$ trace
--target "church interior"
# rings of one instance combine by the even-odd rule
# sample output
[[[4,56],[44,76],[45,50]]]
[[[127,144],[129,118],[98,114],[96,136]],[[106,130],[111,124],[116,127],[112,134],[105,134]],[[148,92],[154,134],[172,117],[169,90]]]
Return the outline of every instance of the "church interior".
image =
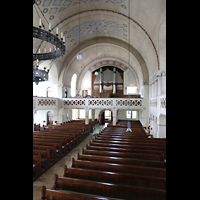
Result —
[[[33,0],[33,200],[120,200],[124,199],[131,200],[159,200],[166,199],[166,0]]]

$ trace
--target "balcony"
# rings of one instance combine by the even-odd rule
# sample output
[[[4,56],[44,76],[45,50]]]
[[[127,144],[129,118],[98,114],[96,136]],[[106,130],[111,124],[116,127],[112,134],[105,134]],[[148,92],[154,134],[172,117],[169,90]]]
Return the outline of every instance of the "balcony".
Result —
[[[36,110],[46,110],[62,108],[67,109],[117,109],[115,110],[122,109],[132,109],[139,110],[143,109],[144,105],[144,99],[142,98],[91,98],[60,98],[40,97],[33,97],[33,108]]]

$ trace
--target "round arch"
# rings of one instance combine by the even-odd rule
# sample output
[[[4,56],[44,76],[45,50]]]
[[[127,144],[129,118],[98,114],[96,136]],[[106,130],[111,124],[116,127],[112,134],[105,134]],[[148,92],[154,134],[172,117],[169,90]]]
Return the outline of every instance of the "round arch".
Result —
[[[118,61],[126,66],[123,70],[127,68],[128,64],[128,56],[126,59],[119,59],[118,56],[120,55],[112,55],[111,57],[102,55],[101,57],[97,59],[96,54],[94,55],[92,60],[86,58],[84,62],[83,61],[78,63],[76,58],[76,54],[79,52],[79,48],[76,48],[69,56],[68,54],[68,58],[71,57],[71,58],[67,66],[68,67],[63,67],[63,71],[60,75],[61,82],[65,85],[69,85],[69,82],[67,82],[71,77],[73,75],[68,72],[74,72],[74,66],[80,65],[77,68],[79,82],[81,82],[81,76],[84,76],[85,72],[91,68],[96,62],[101,62],[101,61],[110,59],[114,61]],[[144,82],[149,82],[149,73],[147,67],[147,66],[144,60],[137,50],[132,47],[130,47],[130,55],[132,59],[130,63],[130,69],[135,76],[136,77],[138,77],[138,82],[141,86]],[[116,38],[114,38],[100,37],[100,38],[88,40],[84,44],[80,45],[81,53],[87,55],[87,51],[89,51],[89,49],[96,48],[96,45],[106,45],[111,48],[111,47],[115,47],[119,51],[129,52],[129,46],[127,43]],[[140,74],[140,78],[141,80],[139,82],[139,71],[141,72]],[[129,53],[123,53],[127,56],[129,55],[127,54]]]

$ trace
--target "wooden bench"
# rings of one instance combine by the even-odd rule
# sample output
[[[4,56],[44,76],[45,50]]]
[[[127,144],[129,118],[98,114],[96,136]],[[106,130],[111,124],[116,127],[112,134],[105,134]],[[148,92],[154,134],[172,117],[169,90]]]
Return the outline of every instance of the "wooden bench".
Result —
[[[109,156],[119,157],[128,158],[132,158],[139,159],[148,160],[163,161],[163,156],[161,155],[146,154],[136,153],[123,152],[111,151],[94,150],[91,150],[82,148],[82,154],[98,155]]]
[[[44,163],[46,170],[49,166],[50,162],[49,163],[50,157],[50,153],[49,149],[41,150],[39,150],[33,149],[33,155],[41,155],[42,159],[40,160],[44,162],[41,163],[41,165]]]
[[[131,200],[135,199],[140,200],[162,200],[166,199],[166,191],[164,190],[156,189],[152,189],[140,187],[131,186],[127,185],[99,182],[87,180],[78,179],[66,177],[60,177],[59,178],[57,174],[55,174],[55,180],[53,188],[55,190],[64,190],[78,192],[104,196],[109,197],[126,199]]]
[[[150,150],[136,149],[132,148],[134,149],[128,148],[123,148],[109,147],[95,146],[89,145],[89,147],[86,143],[86,149],[93,150],[109,151],[123,152],[132,153],[137,153],[148,154],[161,155],[163,156],[163,160],[166,159],[166,153],[164,151]]]
[[[38,145],[33,145],[33,151],[34,149],[37,150],[49,150],[50,152],[50,162],[52,160],[54,164],[56,161],[56,148],[57,150],[56,146],[52,146]]]
[[[113,172],[124,173],[135,174],[139,175],[150,176],[161,177],[166,178],[166,169],[164,168],[159,168],[140,166],[128,165],[122,164],[118,164],[102,162],[89,161],[77,160],[75,161],[73,157],[72,160],[72,167],[78,168],[89,169],[93,169],[97,170]]]
[[[61,159],[62,155],[62,146],[61,142],[46,141],[36,140],[33,138],[33,144],[35,145],[39,145],[52,146],[56,146],[57,150],[56,150],[58,154],[57,154]]]
[[[139,166],[153,167],[158,168],[166,168],[166,162],[162,161],[157,161],[145,160],[129,158],[111,157],[100,155],[102,156],[82,154],[81,156],[78,152],[78,160],[94,161],[97,162],[105,162],[110,163],[123,164]]]
[[[72,200],[112,200],[109,198],[101,197],[93,196],[93,195],[77,193],[68,191],[62,191],[51,189],[46,189],[46,188],[44,185],[41,190],[42,195],[41,200]]]
[[[158,143],[159,145],[159,143],[166,144],[166,140],[163,140],[160,138],[161,139],[157,138],[145,138],[147,137],[143,138],[135,138],[137,137],[133,138],[128,138],[116,137],[112,137],[112,140],[117,141],[131,141],[129,142],[134,141],[132,142],[137,141],[143,141],[141,142],[145,141],[150,143],[150,142],[154,143]],[[99,134],[95,136],[95,139],[105,140],[109,140],[111,137],[109,136],[104,135],[106,136],[104,136]]]
[[[68,145],[70,142],[71,141],[61,138],[56,138],[42,137],[41,139],[41,136],[33,136],[33,141],[37,141],[50,142],[57,142],[61,144],[62,144],[61,154],[63,151],[64,156],[68,151]]]
[[[37,138],[50,139],[55,139],[62,140],[64,142],[64,146],[66,142],[66,148],[67,146],[69,152],[71,149],[71,145],[72,147],[71,143],[72,139],[70,136],[64,136],[53,134],[55,135],[51,134],[48,134],[49,133],[45,134],[33,134],[33,138]]]
[[[162,151],[166,152],[166,146],[154,146],[146,144],[147,145],[141,145],[136,143],[130,144],[121,144],[105,143],[100,143],[95,141],[91,142],[90,140],[90,145],[95,146],[110,147],[125,148],[138,149],[151,150],[155,150]]]
[[[35,174],[37,178],[40,174],[41,172],[41,155],[40,154],[38,155],[33,155],[33,171]]]
[[[136,140],[138,141],[133,140],[129,141],[131,140],[125,140],[127,141],[121,140],[116,140],[100,139],[93,139],[92,143],[93,142],[103,143],[106,144],[104,143],[115,144],[119,144],[134,145],[134,144],[146,146],[147,145],[159,147],[162,146],[162,147],[164,146],[165,148],[166,144],[164,143],[156,143],[151,141],[141,140]]]
[[[66,177],[76,178],[81,179],[96,181],[101,182],[114,183],[119,184],[130,185],[134,186],[152,188],[157,189],[161,189],[165,190],[166,186],[166,178],[160,178],[156,177],[144,176],[132,174],[120,173],[103,171],[87,169],[75,168],[68,168],[65,164],[64,168],[64,172],[63,176]]]

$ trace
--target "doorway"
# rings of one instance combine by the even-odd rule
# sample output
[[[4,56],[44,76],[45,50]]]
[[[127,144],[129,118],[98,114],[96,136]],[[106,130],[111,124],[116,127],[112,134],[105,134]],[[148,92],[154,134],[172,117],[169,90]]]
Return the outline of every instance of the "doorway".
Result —
[[[112,112],[109,110],[102,110],[99,115],[99,124],[101,125],[105,125],[106,123],[106,125],[111,122],[112,122]]]

